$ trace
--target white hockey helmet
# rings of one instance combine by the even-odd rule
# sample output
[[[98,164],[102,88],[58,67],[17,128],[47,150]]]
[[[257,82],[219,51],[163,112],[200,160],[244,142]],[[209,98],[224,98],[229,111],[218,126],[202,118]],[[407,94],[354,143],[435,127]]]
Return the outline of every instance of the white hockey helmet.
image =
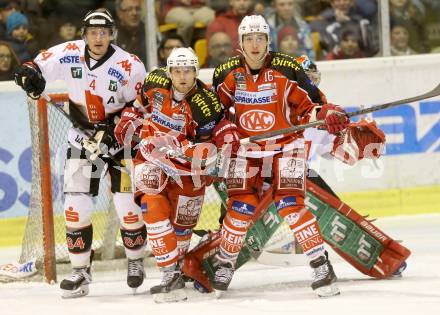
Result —
[[[169,77],[171,67],[194,67],[196,71],[196,76],[198,76],[199,70],[199,63],[198,58],[193,49],[189,48],[182,47],[180,48],[176,48],[172,51],[167,59],[167,73]]]
[[[88,27],[103,27],[111,29],[111,34],[112,40],[116,40],[117,35],[117,31],[114,20],[110,12],[102,7],[98,9],[89,11],[86,15],[83,20],[81,31],[82,38],[85,39],[85,32]]]
[[[270,28],[263,16],[259,15],[251,15],[249,16],[245,16],[242,20],[240,24],[238,29],[239,39],[239,43],[242,50],[243,50],[243,36],[247,34],[256,33],[263,33],[267,35],[268,41],[268,47],[271,41],[270,32]]]

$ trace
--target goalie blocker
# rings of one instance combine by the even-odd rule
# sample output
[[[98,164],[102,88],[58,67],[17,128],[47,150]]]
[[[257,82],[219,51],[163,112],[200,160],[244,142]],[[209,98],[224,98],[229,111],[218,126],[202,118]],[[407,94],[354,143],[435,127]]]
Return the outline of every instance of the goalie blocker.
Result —
[[[308,179],[305,203],[307,208],[316,216],[324,239],[338,254],[359,271],[373,278],[382,279],[390,277],[394,274],[410,255],[409,250],[391,238],[353,209],[333,195]],[[262,252],[264,246],[275,232],[282,222],[282,218],[278,214],[275,206],[271,201],[272,189],[269,189],[262,198],[253,218],[253,227],[248,231],[244,244],[237,261],[237,269],[253,257],[257,258]],[[218,250],[220,242],[220,232],[207,234],[204,240],[185,256],[183,271],[186,275],[200,283],[209,292],[213,291],[209,279],[213,279],[214,267],[212,263],[212,258]],[[220,191],[221,198],[225,200],[226,194]]]

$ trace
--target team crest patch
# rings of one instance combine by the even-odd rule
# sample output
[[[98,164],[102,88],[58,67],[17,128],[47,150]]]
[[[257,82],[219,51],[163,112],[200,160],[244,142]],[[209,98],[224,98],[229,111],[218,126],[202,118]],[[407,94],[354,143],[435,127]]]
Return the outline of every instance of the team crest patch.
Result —
[[[71,67],[71,72],[72,78],[79,79],[83,78],[82,77],[82,68],[80,67]]]
[[[136,165],[135,170],[135,180],[136,188],[145,193],[152,193],[154,194],[160,192],[161,188],[162,173],[160,167],[152,164],[146,163],[142,163],[144,164]]]
[[[179,196],[176,212],[176,216],[174,220],[174,223],[179,226],[191,227],[197,224],[198,218],[201,211],[204,197],[203,195],[201,196],[191,197],[183,196]]]
[[[108,90],[114,92],[118,91],[117,90],[117,82],[112,80],[110,80]]]
[[[229,160],[229,162],[227,168],[226,180],[226,184],[228,189],[244,189],[245,187],[246,169],[247,162],[243,159],[233,158]]]
[[[304,150],[297,150],[297,154],[291,157],[283,158],[279,158],[279,180],[278,189],[293,189],[304,190],[305,164]]]
[[[162,108],[165,98],[165,96],[161,93],[157,91],[156,90],[153,94],[153,106],[155,109],[156,107],[159,112],[160,110],[161,112]]]
[[[234,76],[236,82],[236,86],[238,90],[246,90],[247,88],[245,77],[246,76],[242,73],[240,72],[236,72],[235,71]]]

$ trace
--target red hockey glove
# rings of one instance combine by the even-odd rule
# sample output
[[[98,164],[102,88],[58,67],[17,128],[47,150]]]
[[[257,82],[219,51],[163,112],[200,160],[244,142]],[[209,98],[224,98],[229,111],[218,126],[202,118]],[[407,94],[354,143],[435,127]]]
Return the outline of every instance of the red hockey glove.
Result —
[[[325,124],[324,126],[330,134],[336,134],[345,129],[350,123],[350,119],[346,115],[345,111],[340,107],[336,105],[332,104],[324,104],[317,114],[317,120],[325,120]]]
[[[355,162],[364,158],[375,159],[381,156],[384,150],[386,138],[384,133],[377,126],[375,121],[361,119],[359,122],[351,123],[345,131],[338,135],[334,141],[334,145],[332,153],[335,157],[348,164],[353,165]]]
[[[232,154],[236,154],[240,146],[240,139],[239,134],[237,130],[237,126],[235,124],[224,118],[216,125],[214,129],[212,134],[212,138],[214,143],[218,149],[222,148],[224,144],[232,144]]]
[[[126,107],[122,112],[121,118],[115,128],[114,131],[115,136],[119,144],[127,144],[128,140],[125,139],[127,135],[131,136],[135,134],[138,135],[142,126],[142,120],[143,116],[141,112],[140,112],[134,107]],[[131,142],[133,146],[133,142],[131,141]]]

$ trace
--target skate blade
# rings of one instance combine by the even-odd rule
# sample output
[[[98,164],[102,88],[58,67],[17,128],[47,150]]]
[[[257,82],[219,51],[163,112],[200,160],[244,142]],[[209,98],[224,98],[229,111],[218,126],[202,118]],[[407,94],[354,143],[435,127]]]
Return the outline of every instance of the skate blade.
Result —
[[[334,283],[332,284],[318,288],[314,291],[317,293],[318,297],[325,298],[335,296],[340,294],[339,288]]]
[[[224,296],[226,291],[222,290],[218,290],[214,289],[215,294],[216,298],[216,299],[220,299]]]
[[[75,290],[66,290],[62,289],[62,297],[63,299],[67,299],[76,298],[88,295],[89,294],[89,290],[88,285],[83,285],[81,286]]]
[[[173,290],[173,291],[166,293],[161,293],[153,294],[153,299],[155,303],[164,303],[177,302],[187,300],[187,296],[183,288],[181,289]]]

